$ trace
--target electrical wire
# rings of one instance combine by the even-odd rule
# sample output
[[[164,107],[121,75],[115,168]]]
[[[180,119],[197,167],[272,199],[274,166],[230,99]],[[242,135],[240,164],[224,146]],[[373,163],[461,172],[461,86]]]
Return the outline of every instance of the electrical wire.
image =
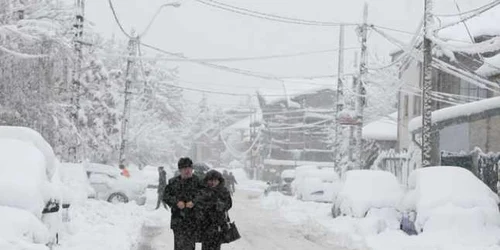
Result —
[[[220,2],[212,0],[195,0],[195,1],[208,6],[239,14],[272,21],[284,23],[304,25],[315,26],[339,26],[341,25],[352,26],[359,25],[354,23],[327,22],[312,20],[308,20],[296,18],[285,17],[277,15],[266,13],[235,6]]]
[[[184,59],[188,62],[193,63],[199,64],[207,67],[214,68],[219,70],[233,73],[248,76],[257,78],[261,79],[274,81],[283,82],[283,80],[292,79],[309,79],[334,78],[338,75],[323,75],[301,76],[276,76],[265,73],[256,72],[240,69],[202,61],[194,61],[187,57],[170,52],[164,50],[148,44],[142,43],[143,46],[149,48],[158,52],[173,56]],[[313,85],[315,83],[308,83]]]
[[[488,7],[500,1],[500,0],[496,0],[491,2],[490,3],[468,11],[460,13],[454,14],[433,14],[434,16],[445,17],[451,17],[464,15],[476,12]]]
[[[499,88],[498,84],[483,78],[480,76],[471,72],[466,71],[462,69],[456,68],[456,67],[437,58],[433,58],[432,68],[433,67],[437,69],[443,71],[460,78],[467,78],[469,82],[481,88],[485,88],[494,92],[499,92],[498,88]],[[408,49],[403,47],[400,42],[396,39],[388,35],[376,28],[373,29],[376,31],[389,41],[398,46],[405,51],[408,51]],[[410,53],[413,57],[420,61],[424,60],[420,50],[418,54]]]
[[[371,25],[368,26],[371,27],[375,27],[381,29],[393,31],[406,34],[411,35],[415,35],[415,33],[413,32],[406,31],[393,28],[387,27],[384,26],[371,24]]]
[[[484,8],[474,12],[472,12],[473,14],[468,15],[464,17],[462,17],[457,21],[440,27],[433,31],[433,33],[437,33],[439,31],[456,25],[466,21],[475,17],[499,5],[500,5],[500,0],[496,0],[498,1],[493,2],[489,5],[485,5]]]
[[[286,54],[279,54],[263,56],[247,57],[237,57],[215,58],[189,58],[191,59],[183,58],[176,58],[154,57],[142,57],[142,59],[173,62],[235,62],[246,61],[263,60],[274,59],[295,57],[311,55],[317,54],[332,53],[338,53],[338,48],[335,49],[301,52]],[[118,54],[108,54],[100,53],[100,55],[113,57],[128,58],[135,58],[129,56]],[[345,50],[355,50],[360,49],[357,47],[352,47],[348,48],[343,49]]]
[[[179,86],[165,82],[162,82],[163,85],[165,85],[176,88],[180,88],[180,89],[192,91],[204,93],[216,94],[232,96],[243,96],[247,97],[250,95],[248,94],[242,94],[236,93],[226,92],[211,90],[206,90],[202,89],[194,88]],[[276,97],[287,97],[287,95],[281,94],[282,95],[276,94],[261,94],[261,96]],[[179,81],[182,82],[182,80]]]
[[[117,16],[117,14],[113,5],[113,4],[111,0],[108,0],[109,5],[111,9],[116,23],[124,35],[129,38],[132,38],[125,30],[121,24]]]

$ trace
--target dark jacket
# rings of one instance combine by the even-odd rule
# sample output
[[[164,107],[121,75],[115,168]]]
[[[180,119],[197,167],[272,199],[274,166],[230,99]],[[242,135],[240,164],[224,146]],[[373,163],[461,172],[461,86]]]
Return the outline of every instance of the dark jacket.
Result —
[[[236,180],[234,175],[233,174],[229,174],[228,179],[228,180],[230,184],[231,185],[238,184],[238,182]]]
[[[202,184],[200,180],[197,176],[193,175],[193,177],[188,179],[181,179],[181,176],[177,176],[170,179],[167,184],[163,198],[164,202],[171,208],[171,229],[184,231],[189,230],[195,230],[196,225],[196,218],[193,209],[187,208],[181,210],[177,206],[178,201],[188,202],[190,201],[195,202],[196,195],[197,195],[202,187]],[[195,203],[195,207],[197,204]]]
[[[220,238],[222,226],[223,227],[227,225],[227,220],[226,213],[232,206],[232,200],[229,192],[225,186],[225,181],[221,174],[215,170],[211,170],[206,175],[203,182],[204,186],[200,191],[196,199],[199,222],[199,228],[202,241],[213,241],[216,239]],[[208,180],[216,178],[221,182],[218,186],[209,188],[207,184]]]

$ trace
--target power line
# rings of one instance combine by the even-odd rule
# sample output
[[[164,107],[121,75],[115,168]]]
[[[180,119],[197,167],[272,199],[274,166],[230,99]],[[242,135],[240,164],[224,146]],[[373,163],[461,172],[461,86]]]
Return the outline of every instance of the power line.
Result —
[[[233,62],[244,61],[263,60],[270,59],[285,58],[302,56],[309,55],[317,54],[330,53],[330,52],[334,53],[338,51],[337,47],[336,49],[332,49],[315,51],[302,52],[286,54],[279,54],[264,56],[249,57],[217,58],[206,58],[198,59],[194,58],[188,60],[192,61],[215,62]],[[345,48],[345,50],[353,50],[360,49],[357,47],[352,47],[348,48]],[[171,61],[184,61],[189,59],[174,59]]]
[[[359,24],[351,23],[327,22],[312,20],[307,20],[303,19],[286,17],[257,11],[239,7],[235,6],[212,0],[195,0],[195,1],[205,5],[220,9],[239,14],[253,17],[267,20],[285,23],[304,25],[315,26],[339,26],[343,24],[353,26],[357,25]]]
[[[179,88],[185,90],[198,92],[205,93],[216,94],[232,96],[242,96],[247,97],[256,94],[242,94],[236,93],[226,92],[211,90],[198,89],[198,88],[183,87],[168,83],[164,82],[162,82],[163,85],[172,86],[170,87]],[[286,97],[286,95],[276,95],[268,94],[264,94],[261,96],[278,97]]]
[[[115,9],[111,0],[108,0],[109,5],[111,9],[116,23],[124,35],[128,37],[128,38],[132,38],[124,29],[119,20],[116,13]]]
[[[187,61],[195,63],[206,66],[207,67],[218,69],[223,71],[227,71],[233,73],[240,74],[253,77],[267,80],[271,80],[280,81],[277,77],[273,76],[257,74],[258,73],[243,70],[229,67],[210,63],[208,62],[187,60]],[[159,48],[143,43],[142,44],[143,46],[162,53],[180,58],[186,59],[190,59],[187,57],[163,50]]]
[[[330,78],[337,77],[337,75],[322,75],[300,76],[280,76],[270,75],[266,73],[257,72],[231,67],[221,65],[203,61],[196,61],[182,55],[177,54],[170,52],[164,50],[148,44],[142,43],[143,46],[149,48],[158,52],[177,57],[183,59],[188,62],[199,64],[207,67],[214,68],[219,70],[252,77],[268,80],[282,82],[288,79],[311,79]],[[315,83],[308,83],[311,84]]]
[[[489,5],[485,5],[484,8],[481,9],[474,12],[472,12],[472,14],[466,16],[462,18],[462,17],[457,21],[443,26],[433,31],[435,33],[446,28],[451,27],[466,21],[475,17],[497,6],[498,5],[500,5],[500,0],[497,0]]]
[[[434,16],[445,17],[451,17],[464,15],[476,12],[495,4],[496,3],[500,1],[500,0],[495,0],[490,3],[474,9],[472,9],[468,11],[460,13],[454,14],[433,14]]]
[[[372,25],[369,26],[372,27],[376,27],[380,29],[388,30],[397,32],[411,35],[413,35],[416,33],[412,32],[406,31],[393,28],[377,25],[372,24]]]
[[[322,50],[312,51],[299,52],[286,54],[277,54],[264,56],[246,57],[238,57],[216,58],[177,58],[155,57],[142,57],[142,59],[175,62],[231,62],[248,61],[261,60],[274,59],[295,57],[327,53],[337,53],[339,49],[335,48],[335,49]],[[107,56],[128,58],[129,57],[124,55],[118,54],[101,54]],[[353,50],[360,49],[357,47],[352,47],[348,48],[343,49],[345,50]]]
[[[260,87],[254,86],[256,87],[248,86],[240,86],[233,84],[222,84],[218,83],[202,82],[196,82],[180,79],[175,79],[178,81],[182,83],[203,85],[218,86],[226,87],[241,88],[256,90],[270,89],[275,90],[283,90],[283,87],[279,87],[278,85],[272,85],[276,87],[273,88],[267,87]],[[329,84],[321,84],[303,83],[306,84],[321,86],[330,87],[333,85]],[[299,91],[304,89],[287,88],[287,90],[295,91]]]

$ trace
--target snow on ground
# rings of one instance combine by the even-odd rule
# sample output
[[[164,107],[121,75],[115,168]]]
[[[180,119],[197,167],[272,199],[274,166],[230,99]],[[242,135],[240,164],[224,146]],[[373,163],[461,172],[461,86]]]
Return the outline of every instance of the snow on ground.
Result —
[[[262,208],[274,211],[282,217],[291,223],[297,228],[313,228],[322,235],[321,239],[339,248],[352,249],[391,250],[426,250],[430,249],[449,250],[500,250],[500,246],[498,240],[499,230],[495,229],[472,234],[465,238],[457,238],[457,233],[452,231],[435,233],[424,233],[417,236],[409,236],[397,229],[382,224],[386,215],[382,214],[373,215],[367,218],[338,217],[334,219],[331,215],[331,204],[299,201],[292,197],[286,196],[279,193],[274,192],[260,199],[260,203]]]
[[[321,250],[345,250],[336,246],[325,232],[327,231],[316,223],[312,223],[302,225],[289,222],[280,216],[280,212],[262,208],[261,201],[258,197],[263,194],[260,192],[237,189],[233,201],[233,207],[229,212],[231,219],[235,221],[242,238],[234,243],[222,245],[222,249],[229,250],[274,250],[278,249],[297,250],[306,250],[310,249]],[[171,249],[173,242],[173,232],[167,227],[158,235],[144,240],[151,242],[149,248],[146,247],[139,250],[150,250]],[[201,249],[199,243],[196,249]]]
[[[237,169],[226,169],[228,171],[233,173],[234,176],[238,183],[236,186],[236,190],[241,190],[259,192],[264,192],[267,186],[267,184],[261,181],[248,179],[249,178],[243,168],[239,168]],[[224,169],[215,169],[221,172],[221,174]]]
[[[135,249],[139,242],[140,231],[146,215],[144,208],[133,203],[123,204],[112,204],[105,201],[91,199],[82,205],[72,208],[70,212],[71,220],[67,227],[67,232],[60,236],[60,245],[54,249],[67,250],[122,250]]]

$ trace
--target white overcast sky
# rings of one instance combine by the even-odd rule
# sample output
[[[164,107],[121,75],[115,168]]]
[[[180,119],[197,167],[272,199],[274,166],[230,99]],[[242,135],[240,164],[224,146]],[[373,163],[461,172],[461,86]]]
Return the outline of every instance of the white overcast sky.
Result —
[[[333,49],[338,47],[338,27],[318,27],[279,23],[240,15],[209,7],[192,0],[183,0],[180,8],[165,7],[147,34],[142,41],[168,51],[182,53],[189,58],[213,58],[261,56]],[[277,15],[313,20],[335,22],[361,22],[362,18],[363,0],[219,0],[228,4]],[[179,66],[181,82],[181,86],[192,88],[244,94],[253,94],[259,88],[268,93],[283,94],[282,83],[229,73],[189,63],[168,62],[169,67]],[[224,65],[278,76],[303,76],[337,74],[337,53],[324,53],[306,56],[266,60],[224,63]],[[369,0],[369,23],[412,32],[417,28],[423,13],[423,0]],[[134,28],[138,31],[142,31],[160,6],[173,0],[113,0],[119,18],[127,31]],[[94,24],[94,29],[107,37],[114,36],[124,38],[113,18],[112,13],[106,0],[86,0],[86,15],[88,20]],[[397,48],[373,32],[369,36],[369,49],[372,55],[377,55],[386,61],[389,52]],[[456,13],[457,10],[453,0],[435,0],[434,13]],[[299,83],[287,83],[287,88],[291,91],[318,86],[318,84],[334,84],[336,79],[315,80],[313,84]],[[231,105],[236,103],[238,98],[229,96],[209,94],[209,101],[215,105]],[[463,11],[483,5],[491,0],[456,0]],[[346,47],[355,47],[360,45],[351,26],[346,31]],[[346,61],[345,72],[353,72],[354,50],[346,51]],[[185,90],[187,100],[195,102],[201,98],[200,93]],[[409,40],[411,36],[395,32],[387,32],[397,38]],[[374,61],[372,56],[370,64],[385,63]]]

